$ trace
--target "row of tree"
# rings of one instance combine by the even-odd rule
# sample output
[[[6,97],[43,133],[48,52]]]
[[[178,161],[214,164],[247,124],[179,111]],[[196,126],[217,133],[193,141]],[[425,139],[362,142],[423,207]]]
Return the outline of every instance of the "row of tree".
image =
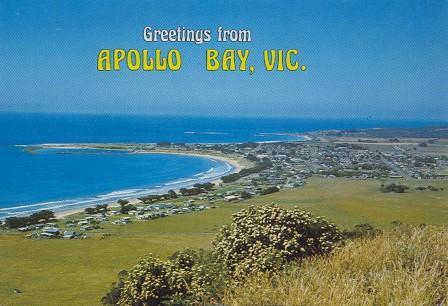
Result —
[[[45,223],[55,218],[54,212],[50,210],[42,210],[40,211],[32,214],[28,216],[18,217],[9,217],[5,219],[5,223],[6,227],[11,228],[18,228],[23,227],[29,225],[41,223]]]
[[[159,201],[174,199],[178,197],[178,195],[175,191],[171,190],[169,190],[168,193],[164,194],[159,194],[149,195],[138,198],[138,199],[147,204],[153,203]]]
[[[85,213],[87,214],[91,214],[106,213],[108,210],[108,204],[99,205],[101,204],[91,207],[85,208]]]
[[[179,191],[179,193],[183,196],[192,196],[197,195],[202,193],[207,192],[213,189],[214,185],[213,183],[198,183],[194,185],[193,188],[181,188]]]

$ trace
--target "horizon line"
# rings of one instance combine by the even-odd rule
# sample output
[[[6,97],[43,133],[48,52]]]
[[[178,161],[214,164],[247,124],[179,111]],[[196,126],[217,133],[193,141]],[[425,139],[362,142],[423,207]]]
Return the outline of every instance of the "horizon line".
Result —
[[[25,115],[62,115],[73,116],[77,115],[82,116],[104,116],[143,117],[154,117],[191,118],[203,118],[230,119],[228,118],[237,119],[276,119],[319,120],[349,120],[372,121],[393,121],[402,122],[411,121],[434,122],[444,122],[448,123],[448,118],[425,118],[411,117],[403,118],[383,117],[361,116],[348,117],[340,116],[302,116],[280,115],[254,115],[222,114],[218,115],[214,114],[198,114],[162,113],[135,113],[113,112],[102,113],[100,112],[68,112],[46,111],[22,111],[0,110],[0,114]]]

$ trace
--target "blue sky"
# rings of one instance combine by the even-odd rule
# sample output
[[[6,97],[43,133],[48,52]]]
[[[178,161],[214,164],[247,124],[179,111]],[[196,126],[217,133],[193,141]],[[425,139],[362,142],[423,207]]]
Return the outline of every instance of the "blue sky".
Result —
[[[119,113],[228,116],[233,114],[252,117],[274,116],[332,118],[442,119],[448,120],[448,1],[226,1],[99,1],[0,1],[0,111],[95,113]],[[97,72],[96,59],[98,51],[104,48],[168,49],[177,48],[182,52],[183,64],[180,72]],[[252,43],[206,43],[200,46],[186,43],[147,43],[141,38],[144,25],[162,29],[180,26],[197,29],[211,28],[213,37],[217,27],[251,29]],[[227,48],[251,49],[250,61],[257,69],[252,77],[246,72],[207,72],[204,67],[205,49],[214,47],[223,50]],[[301,54],[299,58],[308,68],[306,72],[265,72],[262,66],[262,49],[299,49]]]

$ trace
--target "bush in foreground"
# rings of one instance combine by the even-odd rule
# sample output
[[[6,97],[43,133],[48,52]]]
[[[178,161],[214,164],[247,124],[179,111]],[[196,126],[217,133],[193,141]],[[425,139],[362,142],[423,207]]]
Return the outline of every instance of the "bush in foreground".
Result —
[[[176,252],[165,261],[149,255],[142,259],[128,272],[124,271],[120,272],[118,282],[114,283],[109,291],[102,299],[102,303],[106,305],[127,305],[140,306],[165,305],[189,305],[193,303],[198,303],[209,302],[217,299],[221,299],[224,291],[224,287],[228,279],[225,268],[216,262],[211,253],[203,250],[196,251],[188,249],[182,251]]]
[[[118,282],[113,285],[110,291],[102,300],[104,304],[115,305],[148,305],[171,304],[179,305],[195,303],[208,303],[221,300],[226,285],[236,284],[250,274],[256,272],[275,271],[283,264],[309,256],[330,253],[341,239],[342,235],[336,227],[321,218],[314,218],[309,214],[297,208],[290,210],[272,206],[251,206],[236,213],[230,226],[224,227],[215,240],[213,252],[186,250],[173,254],[168,261],[163,261],[150,255],[141,260],[128,274],[122,273]]]
[[[446,253],[448,246],[448,229],[431,227],[411,228],[399,225],[395,230],[378,235],[373,238],[363,238],[354,240],[334,252],[333,256],[312,258],[303,261],[301,265],[290,268],[274,276],[265,274],[248,279],[244,286],[227,292],[223,303],[227,305],[446,305],[448,301],[448,261]]]
[[[232,275],[233,279],[242,279],[250,273],[273,271],[286,263],[299,260],[309,256],[330,253],[342,239],[340,231],[332,224],[319,217],[313,217],[308,213],[297,208],[291,209],[284,209],[274,205],[259,207],[251,206],[234,214],[231,225],[224,226],[214,242],[214,251],[218,259],[224,263]]]

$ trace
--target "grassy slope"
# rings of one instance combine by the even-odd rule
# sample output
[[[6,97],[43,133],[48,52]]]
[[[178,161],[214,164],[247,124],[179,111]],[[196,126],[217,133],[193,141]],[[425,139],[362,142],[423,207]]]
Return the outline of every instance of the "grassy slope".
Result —
[[[351,228],[354,224],[369,223],[382,227],[389,225],[392,221],[397,220],[411,224],[446,224],[448,219],[448,181],[420,181],[414,180],[401,183],[414,187],[406,194],[383,193],[378,190],[381,182],[372,180],[365,180],[313,178],[304,188],[283,191],[279,193],[252,199],[248,201],[256,204],[268,204],[274,202],[280,205],[297,205],[314,214],[323,216],[340,226],[344,228]],[[436,192],[428,191],[419,191],[413,190],[415,186],[426,186],[430,184],[445,190]]]
[[[96,237],[84,240],[31,240],[25,239],[23,234],[0,234],[0,265],[1,269],[0,286],[0,305],[96,305],[101,297],[107,290],[119,271],[133,266],[142,255],[152,253],[161,256],[167,256],[177,250],[188,247],[197,248],[208,248],[216,230],[224,222],[230,219],[230,215],[238,208],[224,207],[188,215],[177,216],[145,222],[140,222],[124,226],[106,225],[103,231],[113,234],[103,239]],[[20,294],[12,293],[14,288],[18,288],[24,292]]]
[[[265,275],[254,277],[248,280],[245,288],[241,287],[232,292],[227,292],[224,303],[228,305],[363,305],[445,305],[448,301],[448,261],[445,253],[448,248],[448,228],[437,228],[431,227],[419,228],[414,229],[400,228],[371,239],[361,239],[350,242],[345,246],[335,252],[333,256],[306,260],[300,267],[293,266],[278,275],[271,278]]]
[[[296,204],[318,215],[324,215],[337,224],[347,228],[359,223],[368,222],[383,226],[387,225],[394,220],[410,223],[444,224],[448,218],[448,182],[435,182],[431,185],[445,187],[444,191],[434,192],[426,191],[420,192],[412,191],[408,194],[384,194],[378,191],[379,181],[359,181],[339,179],[332,180],[317,178],[310,180],[306,187],[257,198],[238,204],[223,204],[218,208],[202,212],[165,218],[146,222],[140,222],[126,226],[108,225],[101,232],[112,233],[110,237],[100,240],[100,235],[84,240],[69,241],[59,240],[28,240],[18,233],[0,233],[0,305],[96,305],[120,270],[131,268],[142,255],[149,253],[166,256],[177,250],[188,247],[197,248],[208,248],[214,235],[221,225],[230,221],[231,214],[249,203],[264,204],[275,202],[287,206]],[[17,287],[24,292],[18,295],[12,291]]]

